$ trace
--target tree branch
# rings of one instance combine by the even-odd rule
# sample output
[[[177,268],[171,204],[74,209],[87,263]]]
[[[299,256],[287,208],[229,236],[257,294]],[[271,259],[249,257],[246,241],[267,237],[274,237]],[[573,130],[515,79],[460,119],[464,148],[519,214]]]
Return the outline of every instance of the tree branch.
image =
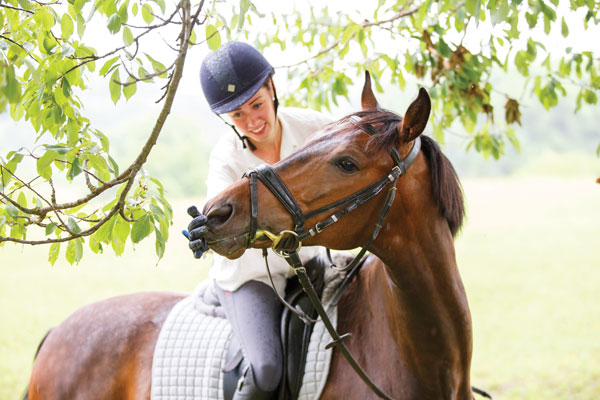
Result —
[[[0,7],[5,8],[11,9],[17,11],[28,13],[32,15],[34,14],[34,12],[29,10],[24,10],[26,9],[11,6],[4,4],[0,4]]]
[[[370,21],[366,20],[359,24],[362,29],[368,28],[374,26],[380,26],[385,24],[392,23],[397,20],[404,17],[412,15],[419,11],[418,7],[407,11],[403,9],[397,13],[393,16],[387,19],[378,21]],[[331,43],[329,46],[322,49],[316,54],[301,61],[296,63],[284,66],[276,67],[279,68],[284,68],[286,69],[298,66],[307,63],[311,60],[319,57],[326,53],[330,52],[332,50],[342,43],[342,39],[341,38]],[[346,43],[355,37],[356,33],[355,33],[349,37]]]
[[[32,209],[25,209],[29,214],[40,215],[44,212],[70,208],[86,203],[109,188],[121,183],[127,182],[117,202],[107,215],[96,224],[88,229],[77,233],[70,232],[69,237],[41,240],[26,240],[0,236],[0,243],[8,241],[24,244],[35,245],[63,242],[85,236],[91,235],[118,212],[126,219],[128,219],[122,215],[126,197],[134,182],[136,175],[147,160],[148,156],[156,142],[170,112],[178,86],[182,76],[190,36],[193,28],[193,24],[202,7],[203,1],[199,6],[193,19],[190,18],[190,0],[182,0],[178,6],[183,12],[179,54],[176,60],[171,82],[167,89],[164,105],[157,119],[150,136],[139,155],[129,168],[118,177],[95,190],[86,196],[73,202],[44,208]],[[12,203],[13,199],[7,199]]]

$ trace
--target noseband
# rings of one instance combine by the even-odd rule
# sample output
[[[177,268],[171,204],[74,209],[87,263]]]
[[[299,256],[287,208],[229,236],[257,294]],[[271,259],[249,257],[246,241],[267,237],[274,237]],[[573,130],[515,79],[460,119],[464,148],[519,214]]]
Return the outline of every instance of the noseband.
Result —
[[[388,184],[392,184],[382,207],[377,221],[369,238],[353,261],[346,267],[337,269],[344,271],[353,269],[360,261],[379,232],[394,200],[398,178],[406,173],[407,169],[413,164],[420,150],[420,138],[417,138],[407,156],[403,160],[393,146],[389,152],[394,164],[390,172],[373,183],[345,198],[313,211],[304,214],[288,188],[273,168],[267,164],[263,164],[256,168],[245,173],[250,182],[250,194],[251,208],[250,227],[247,238],[246,246],[250,247],[259,237],[266,236],[272,240],[272,248],[275,253],[285,258],[297,275],[302,286],[333,340],[326,348],[336,346],[358,375],[377,396],[384,399],[391,400],[391,398],[377,386],[360,366],[350,353],[344,342],[351,334],[340,336],[329,319],[298,255],[302,240],[317,234],[380,193]],[[282,231],[277,235],[262,229],[258,229],[257,219],[258,207],[257,184],[259,179],[280,202],[291,216],[293,223],[293,230]],[[317,223],[311,229],[306,229],[304,221],[332,210],[343,207],[328,217]],[[370,135],[377,134],[376,129],[370,124],[360,124],[360,117],[352,116],[349,120]],[[268,272],[270,276],[266,254],[266,249],[262,249]],[[300,311],[299,317],[307,322]],[[339,298],[340,292],[333,297]],[[282,299],[287,307],[292,308]]]

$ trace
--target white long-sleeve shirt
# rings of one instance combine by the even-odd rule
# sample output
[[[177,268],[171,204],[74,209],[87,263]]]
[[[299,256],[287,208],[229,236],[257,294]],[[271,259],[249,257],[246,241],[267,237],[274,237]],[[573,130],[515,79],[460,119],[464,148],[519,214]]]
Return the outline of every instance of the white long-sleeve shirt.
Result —
[[[254,155],[249,148],[244,149],[240,140],[232,133],[227,133],[218,142],[210,154],[208,178],[206,182],[207,188],[207,199],[210,199],[241,178],[244,172],[264,163],[261,159]],[[256,280],[270,285],[261,249],[248,249],[240,258],[233,260],[215,254],[209,275],[223,290],[235,291],[243,284],[251,280]],[[279,107],[278,114],[282,129],[282,140],[280,154],[282,160],[299,148],[310,135],[319,130],[333,119],[315,111],[306,109]],[[284,292],[286,279],[294,273],[285,260],[269,251],[268,260],[275,285],[280,293]],[[317,255],[320,250],[316,247],[305,247],[300,250],[299,255],[303,262]]]

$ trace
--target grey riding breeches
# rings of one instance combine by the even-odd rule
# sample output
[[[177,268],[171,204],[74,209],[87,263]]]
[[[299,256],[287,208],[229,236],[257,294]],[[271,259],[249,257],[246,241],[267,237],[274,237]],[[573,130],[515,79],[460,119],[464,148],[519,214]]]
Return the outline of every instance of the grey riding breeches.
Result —
[[[233,334],[241,345],[245,359],[250,363],[254,378],[254,384],[262,391],[271,392],[277,389],[282,373],[282,348],[280,334],[280,320],[283,307],[272,288],[261,282],[255,281],[249,281],[233,292],[223,290],[216,285],[219,300],[232,327]]]

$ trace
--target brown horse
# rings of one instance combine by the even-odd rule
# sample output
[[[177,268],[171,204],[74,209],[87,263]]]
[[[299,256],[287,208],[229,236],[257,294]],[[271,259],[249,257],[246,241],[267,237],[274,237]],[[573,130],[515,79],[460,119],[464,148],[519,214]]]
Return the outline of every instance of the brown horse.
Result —
[[[431,139],[422,136],[422,148],[413,164],[398,181],[396,198],[377,238],[369,248],[372,254],[339,302],[338,331],[353,334],[346,342],[349,349],[374,382],[394,399],[472,399],[470,376],[472,329],[467,300],[455,260],[453,238],[462,223],[463,213],[462,191],[453,168]],[[28,391],[28,399],[148,399],[150,395],[152,355],[158,334],[169,311],[183,296],[178,294],[142,293],[107,300],[87,306],[76,312],[50,333],[41,346],[35,361]],[[362,122],[376,128],[379,133],[370,136],[347,117],[317,136],[294,155],[273,166],[304,211],[315,209],[347,196],[388,173],[392,164],[388,151],[393,145],[404,158],[426,125],[430,109],[429,98],[424,90],[402,118],[379,108],[367,80],[362,99],[364,111],[356,114]],[[204,210],[209,220],[209,245],[217,252],[233,257],[243,254],[245,240],[239,240],[248,233],[250,208],[248,179],[243,179],[209,202]],[[304,241],[303,245],[322,245],[337,249],[350,249],[362,245],[369,235],[385,196],[383,192],[319,234]],[[334,351],[331,368],[321,399],[362,399],[375,397],[366,384],[359,379],[338,352]],[[285,209],[263,185],[258,184],[258,227],[275,233],[291,227],[291,220]],[[264,239],[254,243],[257,247],[269,245]]]

